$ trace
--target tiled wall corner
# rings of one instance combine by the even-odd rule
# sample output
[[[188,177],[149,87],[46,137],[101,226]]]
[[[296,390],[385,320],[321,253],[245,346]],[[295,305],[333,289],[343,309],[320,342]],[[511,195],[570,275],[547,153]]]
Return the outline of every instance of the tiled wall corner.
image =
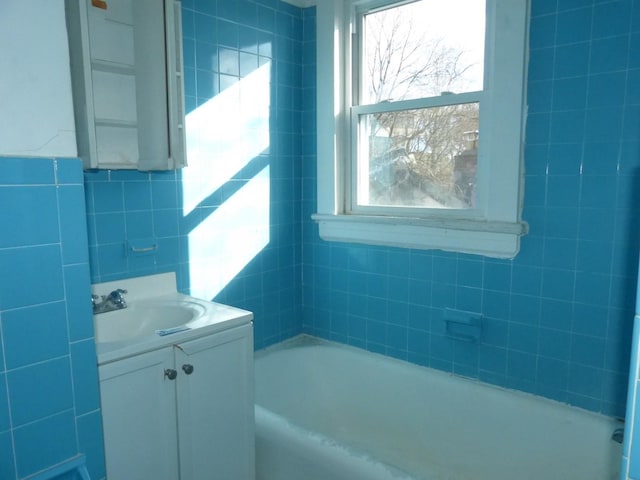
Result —
[[[76,159],[17,158],[0,157],[0,197],[4,208],[0,220],[10,227],[0,238],[0,323],[2,360],[0,366],[0,478],[21,479],[84,452],[92,465],[92,478],[104,478],[102,454],[102,432],[99,427],[79,438],[78,427],[81,416],[92,413],[99,415],[98,382],[91,310],[89,301],[90,287],[81,160]]]

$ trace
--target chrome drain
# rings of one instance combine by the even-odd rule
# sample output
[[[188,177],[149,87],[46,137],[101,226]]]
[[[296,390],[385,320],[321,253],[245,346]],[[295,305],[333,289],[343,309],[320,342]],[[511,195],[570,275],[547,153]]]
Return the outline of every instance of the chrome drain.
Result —
[[[624,429],[622,428],[618,428],[616,429],[615,429],[611,437],[611,440],[621,444],[623,443],[624,435]]]

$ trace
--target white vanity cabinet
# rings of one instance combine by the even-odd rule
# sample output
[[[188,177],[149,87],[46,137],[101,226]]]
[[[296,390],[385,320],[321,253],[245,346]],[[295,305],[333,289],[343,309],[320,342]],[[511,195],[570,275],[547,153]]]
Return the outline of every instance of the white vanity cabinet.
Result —
[[[78,154],[83,160],[86,169],[115,169],[168,170],[186,166],[185,153],[183,74],[181,18],[181,2],[176,0],[65,0],[69,44]]]
[[[175,349],[176,367],[179,373],[177,387],[177,404],[180,447],[181,480],[197,480],[210,478],[223,479],[254,479],[254,414],[253,380],[253,364],[252,343],[244,326],[245,332],[231,331],[185,343]]]
[[[208,479],[235,480],[253,480],[255,476],[254,455],[253,341],[251,323],[239,326],[99,366],[107,473],[108,480],[202,480]]]
[[[127,479],[179,479],[178,467],[175,381],[170,381],[163,375],[167,369],[174,369],[173,351],[169,346],[162,349],[135,356],[99,367],[102,411],[106,461],[108,480]]]

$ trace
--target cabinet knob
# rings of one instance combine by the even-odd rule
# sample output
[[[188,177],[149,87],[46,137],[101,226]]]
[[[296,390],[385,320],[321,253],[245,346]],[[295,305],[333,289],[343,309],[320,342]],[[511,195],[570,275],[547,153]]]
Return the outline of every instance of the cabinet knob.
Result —
[[[176,379],[177,375],[177,371],[174,369],[165,369],[164,372],[165,377],[166,377],[170,380],[172,380]]]
[[[182,367],[183,371],[188,375],[192,374],[194,370],[194,369],[193,365],[189,364],[184,364]]]

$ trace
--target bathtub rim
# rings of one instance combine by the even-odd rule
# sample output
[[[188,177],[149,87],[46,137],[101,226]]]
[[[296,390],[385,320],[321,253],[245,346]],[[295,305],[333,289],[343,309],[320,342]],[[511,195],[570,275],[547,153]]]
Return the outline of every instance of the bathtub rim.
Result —
[[[489,383],[476,378],[468,377],[454,373],[416,364],[400,359],[369,351],[363,348],[316,337],[304,333],[269,346],[254,353],[256,361],[273,354],[289,350],[298,350],[310,347],[320,347],[331,349],[335,349],[348,355],[356,355],[369,357],[369,361],[387,363],[391,369],[398,368],[409,371],[409,375],[424,375],[434,377],[440,382],[447,382],[452,381],[459,384],[465,383],[468,388],[476,388],[487,391],[489,394],[510,396],[518,402],[539,404],[543,409],[552,409],[556,411],[565,412],[569,415],[583,417],[588,424],[592,424],[602,432],[606,437],[608,428],[612,433],[623,424],[620,419],[582,408],[542,396]],[[313,432],[335,441],[349,449],[353,446],[314,429],[310,429],[283,415],[256,401],[257,406],[308,432]],[[620,472],[622,456],[622,451],[614,453],[614,457],[609,457],[614,461],[609,465],[615,469],[610,472]],[[388,465],[398,469],[397,464],[379,460],[382,465]],[[619,473],[615,473],[615,478],[619,478]],[[316,356],[310,352],[311,358]],[[355,447],[354,451],[362,451]]]
[[[412,362],[365,349],[357,346],[342,343],[314,336],[307,333],[302,333],[268,346],[264,348],[254,351],[254,361],[273,353],[284,350],[317,346],[332,347],[362,354],[367,354],[377,359],[391,362],[413,370],[426,372],[444,378],[452,378],[472,382],[481,388],[488,388],[522,397],[526,400],[542,401],[549,404],[572,409],[594,418],[616,422],[619,428],[625,428],[625,419],[620,417],[608,415],[541,395],[517,389],[494,384],[477,378],[439,369],[434,367],[421,365]]]

